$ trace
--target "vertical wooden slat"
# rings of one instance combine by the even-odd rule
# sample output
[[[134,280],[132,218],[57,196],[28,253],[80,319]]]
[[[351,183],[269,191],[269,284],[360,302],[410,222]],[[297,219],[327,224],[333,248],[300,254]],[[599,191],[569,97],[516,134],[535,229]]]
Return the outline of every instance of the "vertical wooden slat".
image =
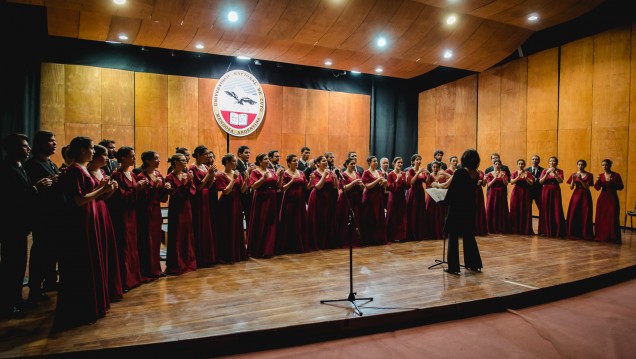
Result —
[[[427,159],[431,157],[436,148],[435,138],[437,121],[436,120],[436,109],[437,97],[434,89],[419,93],[418,110],[418,152],[422,157],[423,163],[427,163]]]
[[[629,133],[629,139],[628,158],[626,170],[626,175],[623,175],[626,185],[626,210],[634,210],[636,207],[636,22],[632,24],[631,31],[631,60],[630,93],[630,108]]]
[[[501,101],[501,159],[511,168],[511,172],[515,168],[518,159],[524,159],[527,152],[527,144],[526,140],[527,134],[527,58],[522,58],[518,60],[511,62],[502,66]]]
[[[457,81],[455,109],[455,148],[459,157],[467,149],[472,148],[477,149],[477,75],[472,75]]]
[[[199,145],[198,132],[198,82],[197,78],[177,76],[168,76],[168,147],[169,155],[174,154],[177,147],[184,147],[188,149],[191,155],[195,147]]]
[[[501,154],[501,71],[501,67],[497,67],[479,74],[478,91],[478,127],[477,149],[482,157],[481,168],[484,169],[490,166],[490,155],[496,152]],[[507,158],[502,158],[502,161],[506,164]]]
[[[62,164],[61,148],[71,140],[65,137],[65,84],[64,65],[58,64],[43,63],[41,67],[41,125],[41,129],[53,132],[55,134],[58,145],[58,150],[51,158],[58,166]]]
[[[102,69],[101,79],[102,77],[102,98],[101,102],[102,108],[102,138],[114,140],[118,149],[120,146],[134,146],[134,73],[130,71],[107,69]]]
[[[305,144],[305,126],[307,119],[307,114],[306,110],[307,102],[307,90],[298,88],[283,87],[283,112],[281,134],[282,134],[281,155],[281,162],[285,163],[285,157],[289,154],[295,154],[300,157],[300,150]]]
[[[165,75],[142,73],[135,73],[135,147],[138,154],[138,165],[141,165],[141,153],[151,150],[158,152],[160,159],[159,171],[165,175],[168,167],[168,157],[174,150],[168,152],[168,77]]]
[[[199,131],[198,136],[198,142],[208,147],[210,151],[215,152],[217,168],[221,169],[221,159],[223,155],[227,153],[227,139],[226,134],[219,126],[214,117],[212,109],[212,94],[218,80],[214,79],[206,79],[198,78],[198,127]]]

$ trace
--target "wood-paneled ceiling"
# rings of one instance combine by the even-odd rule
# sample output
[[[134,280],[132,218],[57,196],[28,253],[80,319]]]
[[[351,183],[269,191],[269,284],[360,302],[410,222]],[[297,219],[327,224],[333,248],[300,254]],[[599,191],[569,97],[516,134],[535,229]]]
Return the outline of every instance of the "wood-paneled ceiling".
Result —
[[[404,78],[411,78],[428,72],[439,66],[444,66],[481,72],[509,56],[534,32],[568,21],[589,12],[604,0],[128,0],[121,6],[109,0],[9,0],[13,2],[47,7],[48,35],[99,41],[116,41],[142,46],[233,56],[243,55],[262,60],[373,73],[378,66],[383,69],[382,75]],[[238,13],[240,19],[234,23],[229,22],[227,15],[232,9]],[[375,45],[379,36],[385,37],[388,43],[383,49]],[[456,24],[448,25],[446,20],[451,13],[457,16]],[[447,60],[442,56],[447,49],[453,51],[453,57]],[[540,17],[537,21],[529,21],[528,16],[534,12]],[[126,34],[129,40],[119,40],[120,34]],[[326,67],[325,60],[330,60],[333,64]],[[203,45],[204,49],[196,49],[197,44]]]

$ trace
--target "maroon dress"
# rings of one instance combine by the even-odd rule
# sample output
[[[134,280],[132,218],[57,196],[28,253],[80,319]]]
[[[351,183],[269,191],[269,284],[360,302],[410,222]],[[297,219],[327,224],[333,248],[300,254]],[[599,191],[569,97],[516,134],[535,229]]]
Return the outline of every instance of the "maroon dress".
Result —
[[[277,205],[277,196],[276,192],[278,177],[270,170],[271,176],[265,179],[259,188],[254,190],[250,215],[250,220],[248,228],[248,252],[250,257],[257,258],[266,258],[274,255],[276,238],[278,216]],[[250,175],[250,185],[258,181],[263,175],[259,170],[253,170]]]
[[[377,184],[373,189],[364,189],[362,200],[362,205],[363,215],[361,232],[363,245],[379,245],[387,243],[386,234],[386,226],[384,188]],[[362,177],[362,181],[365,185],[373,182],[378,179],[369,170],[365,170]]]
[[[154,175],[157,181],[153,181],[148,174],[144,171],[137,175],[137,180],[146,179],[149,184],[145,188],[138,191],[137,210],[137,223],[138,245],[140,265],[142,275],[147,278],[159,278],[162,272],[160,260],[160,250],[164,237],[164,233],[162,229],[163,221],[161,210],[161,203],[167,200],[168,191],[164,187],[164,179],[159,171],[155,170]]]
[[[116,239],[115,231],[106,200],[97,198],[96,202],[97,212],[97,217],[96,226],[99,231],[101,240],[102,250],[104,257],[104,268],[107,275],[109,292],[109,297],[111,301],[118,301],[123,299],[123,289],[122,278],[118,247]],[[99,180],[94,177],[95,185],[99,184]],[[104,170],[100,169],[102,176],[106,176]]]
[[[530,235],[534,235],[532,225],[531,192],[531,187],[525,179],[519,179],[514,185],[510,198],[510,232],[514,234]],[[519,177],[518,171],[516,171],[511,174],[511,181]],[[532,176],[531,172],[527,172],[526,176]]]
[[[188,170],[193,172],[193,180],[196,191],[195,195],[191,198],[192,214],[194,233],[194,245],[196,256],[197,267],[200,268],[212,266],[217,262],[216,233],[215,229],[212,224],[211,202],[209,197],[216,195],[216,191],[212,191],[209,183],[204,187],[199,189],[203,180],[208,172],[207,165],[203,171],[197,165],[191,165]]]
[[[234,182],[232,189],[229,194],[222,194],[218,201],[217,214],[218,254],[218,258],[221,263],[232,263],[247,260],[248,258],[245,242],[245,236],[243,222],[243,213],[241,188],[243,184],[243,177],[239,175]],[[223,172],[218,172],[216,177],[215,184],[216,190],[223,191],[231,181],[229,177]]]
[[[194,246],[194,234],[191,201],[192,196],[197,192],[193,181],[187,180],[185,183],[177,178],[177,176],[172,172],[166,176],[166,182],[171,184],[168,214],[168,238],[166,258],[166,273],[172,275],[178,275],[193,271],[197,269],[196,256]]]
[[[356,230],[361,231],[360,223],[362,212],[362,201],[363,189],[359,186],[352,187],[349,191],[345,192],[343,187],[349,184],[355,180],[361,178],[360,174],[354,171],[353,177],[349,176],[346,171],[342,171],[342,179],[340,183],[342,191],[340,193],[337,201],[336,214],[336,235],[340,242],[340,247],[348,247],[351,239],[353,247],[358,247],[362,245],[360,236]],[[353,211],[354,223],[351,224],[356,227],[349,230],[349,212],[350,207]]]
[[[407,230],[406,201],[405,194],[409,187],[405,172],[401,172],[402,177],[398,180],[396,174],[392,171],[387,175],[389,194],[387,206],[386,221],[387,240],[394,242],[401,242],[407,240]]]
[[[476,208],[474,230],[474,235],[479,236],[486,236],[488,233],[488,225],[486,212],[484,199],[483,186],[478,184],[475,188],[475,202]],[[481,171],[479,171],[479,180],[484,181],[484,173]]]
[[[427,182],[427,173],[420,173],[417,177],[414,184],[410,185],[406,198],[407,234],[407,240],[422,240],[428,237],[426,222],[426,197],[423,185]],[[411,168],[409,171],[409,180],[415,176],[415,170]]]
[[[507,187],[503,180],[508,178],[504,173],[504,178],[498,178],[495,181],[487,193],[486,211],[489,233],[508,233],[509,229],[509,215],[507,193]],[[489,172],[486,176],[485,181],[489,184],[494,178],[494,172]]]
[[[587,173],[583,179],[573,173],[567,180],[568,184],[576,184],[568,207],[567,222],[567,234],[568,238],[575,239],[594,240],[593,225],[593,206],[591,194],[589,188],[593,186],[592,173]],[[582,182],[588,185],[588,189],[583,186]]]
[[[137,220],[136,201],[137,203],[137,182],[134,174],[130,173],[131,179],[129,180],[125,174],[119,170],[115,170],[110,177],[118,182],[119,188],[107,201],[114,227],[117,241],[118,252],[122,282],[124,289],[129,290],[138,286],[144,282],[141,272],[138,245]]]
[[[563,211],[561,191],[559,182],[553,177],[546,177],[542,186],[541,201],[541,206],[539,216],[539,234],[554,238],[559,237],[564,237],[566,231],[565,220]],[[563,179],[563,171],[557,168],[557,174]],[[543,177],[548,169],[544,169],[540,176]]]
[[[430,196],[426,196],[426,215],[425,219],[429,235],[428,239],[443,239],[445,235],[444,230],[444,225],[446,214],[446,209],[442,203],[436,202]],[[427,185],[429,188],[433,180],[432,176],[428,177]],[[440,178],[440,183],[446,182],[446,178]]]
[[[61,330],[92,322],[101,317],[105,316],[110,306],[107,279],[107,274],[105,270],[103,249],[100,235],[97,203],[93,200],[81,206],[76,206],[73,198],[77,195],[84,196],[94,191],[99,183],[83,168],[76,164],[71,164],[62,178],[65,194],[69,200],[70,208],[70,216],[68,232],[67,236],[59,240],[60,258],[59,262],[60,278],[60,286],[57,301],[54,329]]]
[[[307,213],[309,250],[314,250],[330,248],[335,248],[339,246],[339,240],[335,239],[336,213],[337,200],[338,190],[332,185],[336,179],[334,173],[324,180],[322,189],[317,189],[315,186],[320,180],[322,176],[316,169],[313,173],[314,177],[312,181],[313,188],[309,197]]]
[[[602,191],[597,200],[597,205],[595,223],[595,241],[621,243],[620,224],[619,216],[620,210],[620,206],[617,193],[618,190],[622,190],[624,186],[620,175],[615,172],[611,172],[611,179],[607,181],[603,172],[594,185],[595,188]]]
[[[308,251],[307,212],[304,197],[304,192],[307,182],[303,172],[298,170],[299,177],[294,178],[285,171],[283,177],[284,186],[292,180],[292,184],[284,192],[280,208],[278,230],[278,240],[276,246],[276,252],[281,254],[288,253],[300,253]]]

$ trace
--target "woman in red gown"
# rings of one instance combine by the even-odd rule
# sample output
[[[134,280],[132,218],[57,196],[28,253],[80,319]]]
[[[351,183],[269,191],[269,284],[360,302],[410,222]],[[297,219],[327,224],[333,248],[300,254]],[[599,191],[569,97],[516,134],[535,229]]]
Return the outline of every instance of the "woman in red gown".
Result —
[[[157,169],[160,163],[160,158],[158,153],[154,151],[147,151],[142,154],[142,172],[138,174],[137,179],[139,182],[144,180],[148,183],[143,189],[139,189],[138,193],[137,208],[137,223],[138,245],[140,265],[142,275],[146,278],[155,279],[164,275],[162,271],[160,254],[161,244],[164,238],[164,233],[162,229],[163,221],[161,210],[161,202],[165,202],[172,187],[169,183],[165,182],[163,177]]]
[[[243,222],[242,195],[247,189],[247,177],[244,178],[236,169],[237,161],[233,154],[228,153],[220,160],[225,169],[217,174],[215,182],[216,190],[222,192],[218,202],[218,225],[217,229],[218,239],[218,256],[221,263],[231,264],[235,262],[244,261],[248,259]]]
[[[387,178],[389,193],[387,208],[386,221],[387,240],[393,242],[402,242],[407,240],[407,229],[406,202],[405,194],[409,187],[409,183],[405,172],[402,172],[403,160],[400,156],[393,159],[393,171],[389,172]]]
[[[539,178],[539,182],[543,185],[541,196],[541,206],[539,216],[539,234],[543,236],[554,237],[564,237],[566,231],[565,220],[563,212],[562,199],[560,185],[563,181],[563,170],[557,168],[558,160],[555,156],[549,158],[549,167],[543,170]]]
[[[281,254],[290,253],[302,253],[308,251],[307,213],[304,198],[304,192],[307,185],[307,181],[302,171],[298,170],[298,156],[291,154],[286,157],[287,167],[283,174],[283,196],[280,208],[278,234],[279,232],[278,241],[276,247],[276,252]]]
[[[114,191],[97,198],[96,203],[98,217],[97,227],[99,228],[102,248],[105,260],[104,264],[108,279],[109,297],[111,301],[118,301],[122,300],[124,291],[122,281],[119,253],[115,232],[111,217],[106,202],[115,192]],[[118,184],[106,175],[103,169],[108,160],[108,150],[101,145],[94,146],[95,153],[92,160],[87,165],[87,169],[94,178],[97,183],[106,180],[114,184],[116,189],[118,189]]]
[[[171,186],[168,213],[168,240],[166,258],[166,274],[173,275],[180,275],[191,271],[195,271],[197,267],[194,245],[194,234],[191,201],[196,192],[196,188],[193,181],[193,176],[192,172],[187,171],[187,162],[186,157],[182,154],[176,154],[171,157],[170,162],[173,169],[171,173],[166,176],[166,183]]]
[[[148,181],[144,179],[137,181],[134,175],[130,170],[134,167],[135,159],[135,150],[131,147],[125,146],[118,149],[115,156],[121,166],[113,172],[111,176],[118,184],[118,189],[107,201],[114,227],[117,241],[118,253],[120,261],[120,269],[124,291],[127,291],[138,286],[144,282],[141,272],[138,245],[137,220],[137,212],[136,210],[138,190],[142,190],[148,185]]]
[[[595,182],[594,186],[597,191],[603,189],[597,200],[597,205],[595,223],[595,241],[610,242],[621,244],[620,224],[619,220],[620,206],[618,198],[617,191],[622,190],[624,187],[620,174],[611,171],[612,161],[608,159],[604,159],[601,165],[605,173],[600,173]]]
[[[534,182],[534,178],[531,173],[525,170],[525,160],[519,159],[517,163],[518,170],[512,173],[510,183],[514,186],[510,198],[510,225],[511,233],[515,234],[530,235],[534,235],[532,224],[531,193],[531,189]]]
[[[357,162],[355,158],[348,158],[344,163],[345,171],[342,172],[342,177],[340,184],[341,191],[338,198],[336,213],[336,234],[340,241],[341,247],[348,247],[350,239],[353,246],[357,247],[361,246],[361,239],[359,234],[361,229],[360,222],[361,219],[362,197],[364,186],[361,180],[361,176],[356,170]],[[352,228],[349,228],[349,223],[350,207],[353,211],[353,219]]]
[[[314,250],[330,248],[334,248],[338,246],[335,235],[337,195],[338,187],[336,176],[327,168],[328,164],[325,156],[318,156],[314,162],[317,166],[310,176],[308,187],[311,191],[309,198],[307,211],[309,250]],[[334,201],[334,192],[336,196]]]
[[[254,192],[248,229],[248,252],[250,257],[255,258],[268,258],[274,255],[277,230],[278,215],[276,190],[282,183],[284,169],[279,167],[278,174],[268,169],[269,161],[267,154],[261,153],[256,158],[255,163],[257,167],[250,173],[250,185]]]
[[[574,191],[570,200],[568,208],[567,221],[567,237],[572,239],[594,240],[593,225],[593,207],[590,189],[593,185],[593,175],[585,170],[587,164],[585,160],[579,160],[577,163],[578,171],[570,175],[567,182]]]
[[[505,172],[501,170],[501,161],[497,160],[493,164],[493,171],[487,174],[485,180],[489,189],[487,193],[486,210],[488,225],[488,233],[509,233],[509,215],[507,193],[508,178]]]
[[[361,232],[363,236],[362,245],[379,245],[387,243],[386,234],[386,223],[384,199],[384,190],[387,186],[387,181],[377,168],[378,162],[376,156],[368,156],[367,161],[369,168],[362,174],[362,181],[365,185],[365,189],[363,193],[362,204],[363,215]]]
[[[452,176],[457,169],[458,164],[458,160],[457,156],[451,156],[449,160],[449,167],[444,171],[447,173]]]
[[[101,232],[98,227],[99,215],[96,199],[115,190],[116,184],[106,179],[97,182],[89,173],[86,167],[87,163],[93,158],[94,148],[92,140],[86,137],[76,137],[70,143],[68,154],[73,160],[62,177],[64,191],[70,203],[70,216],[67,236],[59,240],[59,260],[60,282],[53,330],[58,331],[93,322],[99,318],[105,316],[110,306],[107,281],[107,273],[105,268]]]
[[[430,239],[444,239],[444,223],[446,214],[446,210],[443,204],[435,201],[429,196],[426,197],[426,218],[428,231]],[[444,188],[452,177],[452,176],[441,169],[441,162],[435,161],[431,164],[432,171],[428,177],[427,184],[427,188],[439,187]]]
[[[216,191],[212,189],[215,179],[215,174],[213,170],[210,170],[206,164],[209,160],[209,151],[207,147],[200,145],[193,150],[193,156],[196,162],[191,164],[188,169],[193,175],[193,181],[197,191],[191,200],[194,235],[194,245],[196,256],[197,268],[209,267],[213,265],[217,262],[217,246],[216,229],[212,224],[211,202],[210,198],[216,195]]]
[[[475,188],[475,201],[476,209],[474,231],[475,236],[484,236],[488,235],[488,225],[486,212],[484,198],[483,188],[486,184],[484,178],[485,176],[482,170],[477,170],[479,175],[476,187]]]
[[[426,196],[423,185],[427,182],[428,172],[425,167],[421,167],[422,157],[418,154],[414,154],[411,158],[412,167],[409,169],[408,174],[409,189],[406,197],[407,235],[407,240],[422,240],[428,237],[428,233],[426,223]]]

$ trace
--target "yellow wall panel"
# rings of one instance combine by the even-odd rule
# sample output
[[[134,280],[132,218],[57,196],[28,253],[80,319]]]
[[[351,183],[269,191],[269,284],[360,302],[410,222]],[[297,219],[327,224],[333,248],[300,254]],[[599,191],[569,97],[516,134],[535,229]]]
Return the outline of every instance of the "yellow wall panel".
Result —
[[[101,89],[102,97],[101,101],[102,113],[102,125],[125,126],[134,126],[134,72],[121,70],[109,69],[102,69],[101,80]]]
[[[198,126],[199,130],[198,137],[199,143],[207,146],[210,151],[215,152],[217,168],[221,169],[221,159],[223,155],[227,153],[227,135],[219,126],[214,117],[212,107],[212,94],[218,80],[214,79],[206,79],[198,78]]]
[[[177,147],[185,147],[192,153],[195,147],[199,145],[198,132],[198,78],[177,76],[168,76],[168,155],[174,154]]]
[[[456,148],[461,155],[465,149],[477,147],[477,75],[473,75],[457,81],[455,108],[455,136],[456,134],[455,144]]]
[[[631,49],[632,47],[631,55],[630,98],[629,135],[628,160],[625,174],[623,174],[623,180],[625,181],[626,189],[626,208],[627,210],[636,208],[636,51],[633,49],[636,49],[636,23],[632,24]]]
[[[527,151],[526,133],[527,115],[527,61],[525,57],[502,66],[501,79],[501,125],[500,150],[502,157],[505,153],[506,158],[505,161],[508,166],[515,166],[516,161],[521,158],[525,159]]]
[[[101,103],[102,99],[101,88],[101,68],[73,65],[65,65],[65,120],[67,123],[90,124],[102,124],[101,111]]]
[[[168,151],[168,77],[165,75],[142,73],[135,73],[135,148],[137,155],[137,164],[141,165],[141,154],[145,151],[156,151],[160,157],[159,171],[165,175],[166,171],[169,166],[168,162],[169,156],[174,153],[174,148]]]
[[[529,161],[532,155],[537,154],[543,159],[543,164],[547,164],[547,158],[555,154],[557,150],[556,142],[557,138],[556,133],[558,117],[559,81],[559,66],[558,49],[554,48],[532,55],[528,57],[527,126],[527,137],[526,161]]]

